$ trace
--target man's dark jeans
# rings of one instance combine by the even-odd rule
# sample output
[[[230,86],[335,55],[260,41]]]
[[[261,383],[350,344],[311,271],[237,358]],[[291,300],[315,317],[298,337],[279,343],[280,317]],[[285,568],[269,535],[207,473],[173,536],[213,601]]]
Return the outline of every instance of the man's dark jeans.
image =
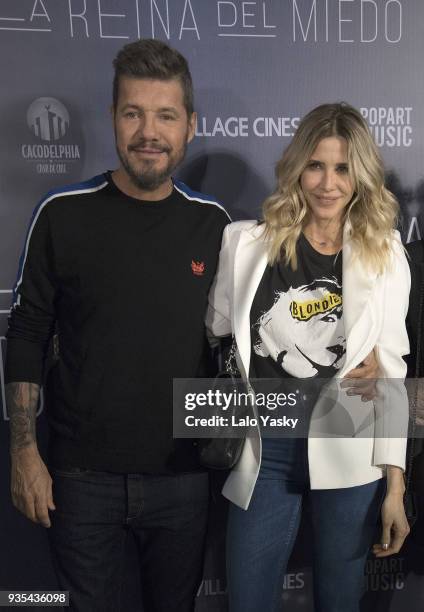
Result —
[[[66,471],[52,469],[53,491],[56,510],[51,513],[52,527],[48,530],[54,565],[61,589],[70,590],[70,609],[79,612],[103,611],[120,611],[120,594],[124,564],[125,541],[129,531],[133,532],[139,553],[144,612],[193,612],[196,592],[201,581],[208,508],[208,475],[204,473],[187,473],[179,475],[154,476],[137,474],[121,475],[76,468]]]

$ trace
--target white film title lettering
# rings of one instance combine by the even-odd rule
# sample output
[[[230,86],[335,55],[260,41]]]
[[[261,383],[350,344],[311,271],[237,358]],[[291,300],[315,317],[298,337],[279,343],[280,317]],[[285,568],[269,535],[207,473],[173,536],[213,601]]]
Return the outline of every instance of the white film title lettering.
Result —
[[[308,38],[309,30],[311,25],[312,17],[314,18],[314,41],[317,42],[317,19],[316,0],[313,0],[305,32],[297,4],[297,0],[292,0],[293,14],[293,41],[296,41],[296,22],[300,27],[302,37],[305,42]],[[328,33],[328,6],[326,3],[326,13],[327,35]],[[326,39],[328,42],[328,37]]]
[[[286,39],[291,36],[292,42],[307,43],[337,42],[346,44],[357,42],[368,44],[379,42],[398,44],[403,36],[403,15],[404,5],[402,0],[288,0],[284,1],[283,22],[276,25],[276,7],[280,4],[271,0],[215,0],[217,9],[216,36],[221,37],[243,37],[274,38],[280,33]],[[200,41],[201,37],[199,24],[202,14],[197,14],[202,3],[191,0],[127,0],[124,13],[109,12],[111,4],[120,6],[124,4],[111,0],[64,0],[62,10],[67,11],[70,38],[129,39],[151,38],[182,39],[187,36]],[[47,33],[52,32],[54,24],[48,10],[48,0],[32,0],[31,7],[24,15],[0,17],[0,30]]]
[[[236,5],[232,2],[228,1],[217,1],[218,19],[218,27],[234,27],[237,22],[237,9]],[[223,15],[228,17],[228,9],[230,6],[233,10],[232,16],[233,20],[231,23],[223,21],[224,18]],[[227,7],[224,12],[222,9],[225,5]]]
[[[30,15],[26,14],[25,17],[21,16],[6,16],[3,14],[0,18],[0,30],[8,31],[49,33],[52,31],[51,27],[45,27],[48,25],[50,26],[52,22],[43,0],[34,0],[32,4],[32,9]],[[39,27],[38,20],[47,20],[48,23],[43,22],[44,27]],[[25,22],[30,24],[30,27],[26,27]]]
[[[99,28],[100,38],[124,39],[128,39],[130,37],[127,35],[120,35],[104,34],[103,27],[103,20],[107,18],[111,19],[112,18],[121,19],[126,18],[126,14],[114,14],[102,12],[101,0],[98,0],[98,12]]]
[[[371,43],[377,40],[381,31],[380,39],[390,43],[397,43],[401,40],[403,23],[402,4],[400,0],[382,0],[378,3],[374,0],[292,0],[292,37],[294,42],[300,41],[307,42],[329,42],[329,32],[335,32],[335,42],[344,43],[351,43],[356,42]],[[355,39],[355,31],[360,32],[359,40]],[[384,26],[379,30],[379,23]]]
[[[31,23],[35,17],[43,18],[47,19],[50,24],[51,20],[43,3],[43,0],[35,0],[30,20]],[[37,8],[40,4],[40,8],[42,8],[43,12],[41,13],[36,12]]]
[[[350,2],[350,3],[355,0],[339,0],[338,7],[338,14],[339,36],[339,40],[340,42],[349,43],[354,42],[354,38],[343,38],[342,33],[342,24],[345,23],[351,23],[354,21],[351,19],[342,18],[342,8],[344,3]]]
[[[271,24],[267,15],[268,6],[266,2],[248,1],[238,2],[227,0],[218,0],[217,5],[218,28],[226,28],[227,32],[217,34],[220,36],[236,36],[275,37],[275,34],[266,33],[266,30],[275,29],[276,25]]]
[[[157,15],[164,32],[168,40],[170,39],[170,28],[169,11],[169,7],[168,0],[165,0],[166,14],[165,22],[162,13],[157,5],[156,0],[150,0],[151,15],[152,37],[155,38],[155,28],[154,15]]]
[[[401,40],[402,34],[402,3],[398,0],[388,0],[388,1],[385,7],[385,37],[388,42],[393,43],[397,43]],[[394,11],[396,11],[396,6],[398,11],[397,16],[395,12],[393,22],[396,23],[396,17],[398,20],[398,33],[397,38],[390,39],[388,29],[391,22],[389,19],[389,7],[394,7]]]
[[[179,38],[181,41],[183,31],[194,31],[196,34],[198,40],[200,40],[200,36],[194,12],[190,0],[186,0],[185,2],[183,14],[181,21],[181,25],[179,34]],[[186,21],[186,16],[189,15],[193,21],[191,27],[185,25]],[[187,10],[187,9],[189,9],[189,14]]]
[[[165,0],[165,11],[161,11],[157,3],[157,0],[150,0],[151,28],[151,34],[154,39],[156,36],[156,31],[155,22],[160,24],[161,28],[165,34],[166,38],[170,41],[171,35],[169,5],[169,0]],[[181,40],[184,31],[192,32],[194,31],[198,40],[200,40],[200,35],[195,16],[191,0],[185,0],[183,7],[179,30],[179,39]]]
[[[377,18],[378,14],[378,8],[376,4],[375,0],[364,0],[361,3],[361,42],[369,43],[373,42],[377,39],[378,33],[378,22]],[[372,9],[374,9],[373,13],[374,17],[374,32],[371,38],[365,38],[365,31],[364,24],[371,20],[364,18],[369,14]],[[368,36],[370,33],[368,31]]]
[[[247,27],[254,28],[256,24],[252,23],[247,23],[247,18],[250,17],[255,17],[255,13],[253,12],[254,13],[247,12],[247,5],[256,5],[256,2],[242,2],[242,17],[243,27]]]
[[[174,34],[181,40],[184,35],[191,37],[195,36],[200,42],[200,32],[193,5],[192,0],[179,0],[178,13],[174,24],[170,12],[170,6],[175,10],[175,3],[170,4],[169,0],[134,0],[128,3],[127,13],[111,13],[106,11],[106,0],[98,0],[89,6],[91,13],[87,8],[87,0],[68,0],[68,12],[71,38],[83,37],[88,38],[94,34],[93,29],[97,30],[96,34],[101,39],[127,39],[147,37],[158,38],[166,37],[169,41]],[[141,16],[142,12],[146,18],[142,25]],[[92,22],[95,18],[97,22],[94,27]]]
[[[74,8],[74,4],[75,0],[68,0],[71,38],[75,37],[74,36],[74,19],[82,20],[84,24],[86,37],[89,38],[88,22],[85,16],[87,8],[86,5],[86,0],[78,0],[81,9],[81,2],[83,7],[79,13],[73,12]]]

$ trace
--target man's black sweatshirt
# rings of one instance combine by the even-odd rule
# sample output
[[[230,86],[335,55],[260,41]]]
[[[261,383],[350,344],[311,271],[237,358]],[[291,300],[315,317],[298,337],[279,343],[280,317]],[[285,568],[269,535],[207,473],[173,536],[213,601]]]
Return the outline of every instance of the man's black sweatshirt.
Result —
[[[133,199],[118,190],[107,172],[81,184],[48,193],[34,211],[21,260],[10,319],[5,382],[43,382],[45,356],[50,339],[56,330],[59,341],[59,358],[48,374],[47,393],[50,430],[50,464],[58,468],[75,467],[117,472],[166,473],[192,470],[198,467],[196,450],[190,440],[172,440],[172,378],[193,378],[202,373],[205,350],[204,318],[208,292],[216,270],[223,228],[229,220],[225,210],[211,198],[190,190],[175,180],[172,194],[164,200],[152,202]]]

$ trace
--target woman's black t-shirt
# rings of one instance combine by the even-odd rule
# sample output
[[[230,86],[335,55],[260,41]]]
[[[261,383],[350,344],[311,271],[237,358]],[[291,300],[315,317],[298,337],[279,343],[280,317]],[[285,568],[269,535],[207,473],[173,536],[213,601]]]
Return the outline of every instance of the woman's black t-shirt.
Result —
[[[346,345],[343,318],[342,287],[342,251],[335,255],[323,255],[314,249],[302,233],[297,244],[298,268],[294,271],[282,261],[266,268],[253,301],[250,314],[252,347],[250,371],[250,378],[310,378],[314,377],[327,378],[334,376],[343,365]]]

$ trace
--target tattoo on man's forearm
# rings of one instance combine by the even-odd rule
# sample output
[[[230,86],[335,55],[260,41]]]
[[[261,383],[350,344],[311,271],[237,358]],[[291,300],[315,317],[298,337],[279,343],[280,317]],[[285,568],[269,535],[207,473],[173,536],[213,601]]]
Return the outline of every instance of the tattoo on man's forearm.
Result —
[[[20,382],[7,384],[5,388],[6,394],[6,400],[10,423],[10,446],[11,452],[16,451],[36,441],[36,413],[40,390],[40,386],[34,383]]]

